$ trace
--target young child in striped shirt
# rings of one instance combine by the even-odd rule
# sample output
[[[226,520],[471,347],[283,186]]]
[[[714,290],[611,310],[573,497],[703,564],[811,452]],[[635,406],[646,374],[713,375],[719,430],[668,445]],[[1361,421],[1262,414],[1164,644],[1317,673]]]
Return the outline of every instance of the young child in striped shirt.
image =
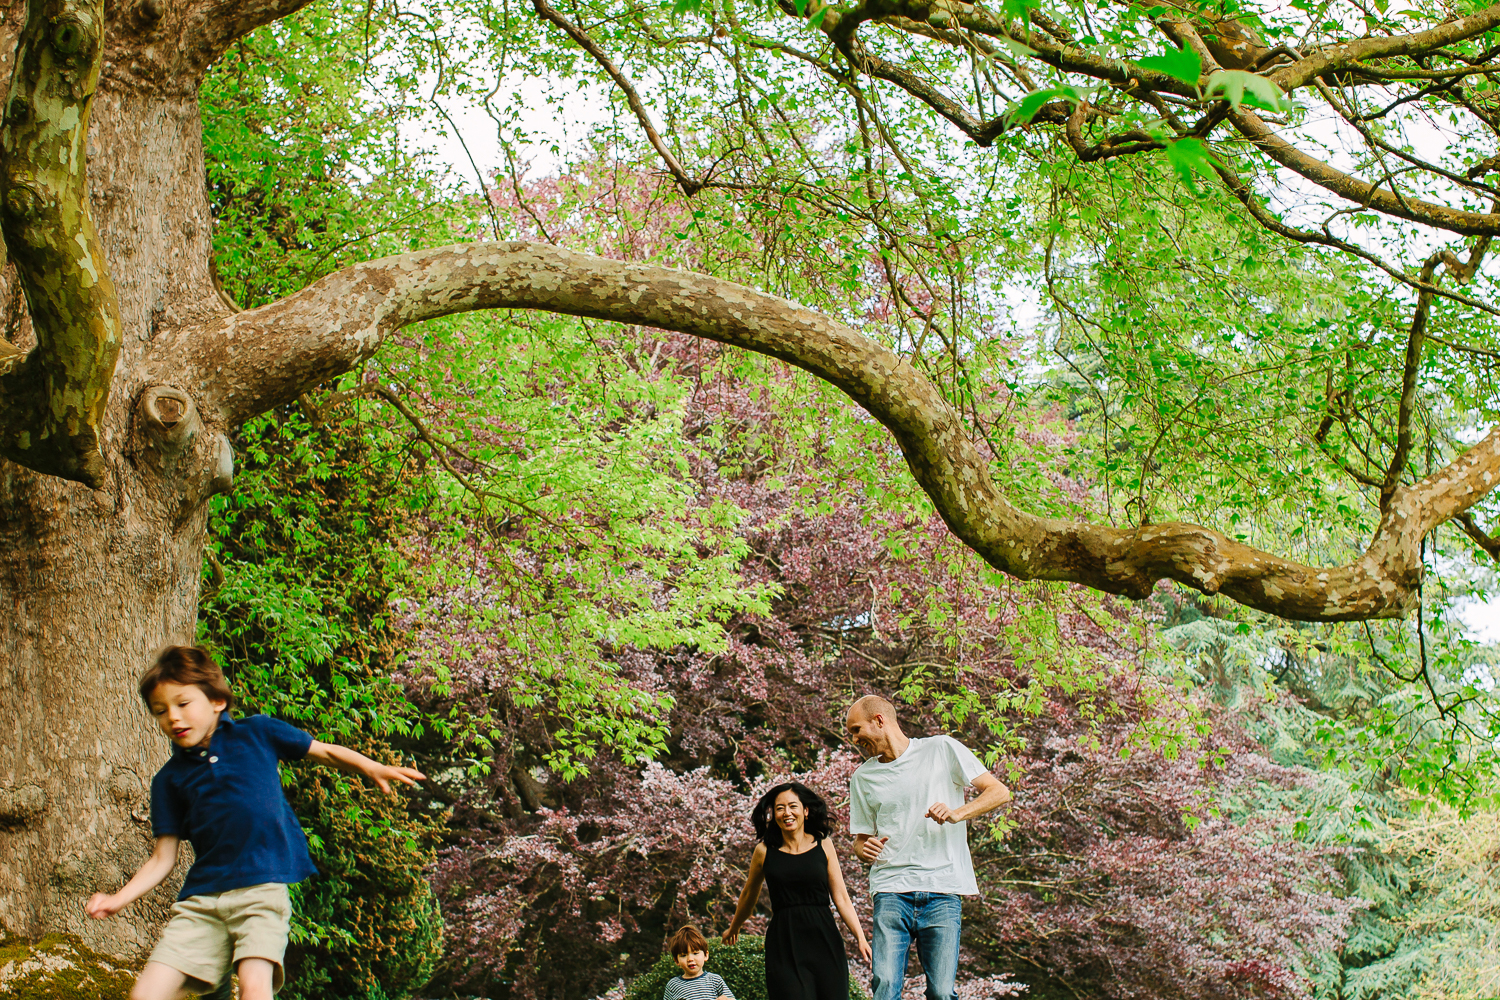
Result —
[[[701,932],[694,925],[686,925],[674,934],[667,945],[682,973],[668,982],[663,992],[663,1000],[716,1000],[720,998],[735,1000],[734,995],[721,976],[704,970],[708,957],[708,944]]]

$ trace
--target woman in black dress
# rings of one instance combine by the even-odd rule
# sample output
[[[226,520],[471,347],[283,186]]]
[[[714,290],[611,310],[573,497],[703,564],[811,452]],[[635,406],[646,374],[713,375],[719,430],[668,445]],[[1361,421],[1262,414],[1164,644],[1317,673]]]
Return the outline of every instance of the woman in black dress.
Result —
[[[773,1000],[848,1000],[847,963],[844,943],[829,908],[830,900],[857,941],[861,957],[868,963],[872,953],[846,890],[832,839],[826,804],[814,791],[796,782],[775,786],[756,805],[752,818],[758,840],[734,918],[722,938],[726,944],[734,944],[740,928],[755,908],[763,879],[769,887],[773,916],[766,936],[765,957],[767,996]]]

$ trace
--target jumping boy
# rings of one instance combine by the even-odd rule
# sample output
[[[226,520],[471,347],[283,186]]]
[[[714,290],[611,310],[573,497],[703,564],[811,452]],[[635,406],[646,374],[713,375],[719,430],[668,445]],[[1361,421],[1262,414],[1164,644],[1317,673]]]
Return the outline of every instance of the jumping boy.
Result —
[[[288,886],[315,874],[302,830],[283,793],[277,767],[278,760],[310,759],[370,778],[388,795],[395,780],[411,786],[426,777],[412,768],[385,766],[345,747],[319,742],[285,722],[261,714],[235,720],[228,712],[235,702],[221,671],[203,649],[175,645],[164,650],[140,680],[139,693],[164,734],[174,743],[173,754],[152,781],[151,806],[155,851],[117,894],[95,893],[86,904],[87,914],[97,920],[113,915],[162,882],[174,868],[181,839],[192,841],[196,855],[160,940],[132,989],[131,1000],[174,1000],[185,993],[207,993],[234,967],[239,977],[241,1000],[269,1000],[281,986],[290,915]]]
[[[703,971],[708,958],[708,943],[700,931],[693,925],[686,925],[674,934],[667,944],[677,966],[682,970],[680,975],[671,979],[664,989],[663,1000],[715,1000],[719,998],[735,999],[731,990],[718,974]]]

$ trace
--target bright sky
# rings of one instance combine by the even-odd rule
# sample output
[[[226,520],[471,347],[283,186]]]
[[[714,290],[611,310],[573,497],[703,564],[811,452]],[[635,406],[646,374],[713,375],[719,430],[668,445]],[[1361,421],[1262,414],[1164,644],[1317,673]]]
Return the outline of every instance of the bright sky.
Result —
[[[559,167],[562,159],[551,151],[554,146],[563,151],[573,148],[596,126],[607,122],[611,116],[610,104],[602,88],[579,89],[567,84],[567,117],[558,117],[546,98],[550,83],[530,77],[517,77],[513,90],[523,111],[517,125],[530,139],[525,160],[529,162],[526,177],[534,178],[548,175]],[[436,145],[439,162],[445,163],[473,189],[479,187],[475,166],[487,176],[490,169],[509,170],[498,139],[497,124],[482,106],[454,101],[444,104],[443,109],[451,123],[435,111],[430,111],[410,137],[422,145]]]

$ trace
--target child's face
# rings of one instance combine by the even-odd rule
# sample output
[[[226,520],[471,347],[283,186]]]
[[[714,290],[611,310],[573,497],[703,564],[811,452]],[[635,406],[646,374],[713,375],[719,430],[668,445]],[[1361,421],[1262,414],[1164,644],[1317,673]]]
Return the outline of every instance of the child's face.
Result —
[[[211,701],[198,686],[161,682],[149,695],[148,702],[152,715],[166,736],[179,746],[186,748],[198,746],[206,742],[215,730],[220,713],[227,707],[224,701]]]
[[[707,960],[707,952],[700,950],[690,950],[686,952],[674,955],[674,960],[683,973],[683,977],[689,979],[696,978],[701,975]]]

